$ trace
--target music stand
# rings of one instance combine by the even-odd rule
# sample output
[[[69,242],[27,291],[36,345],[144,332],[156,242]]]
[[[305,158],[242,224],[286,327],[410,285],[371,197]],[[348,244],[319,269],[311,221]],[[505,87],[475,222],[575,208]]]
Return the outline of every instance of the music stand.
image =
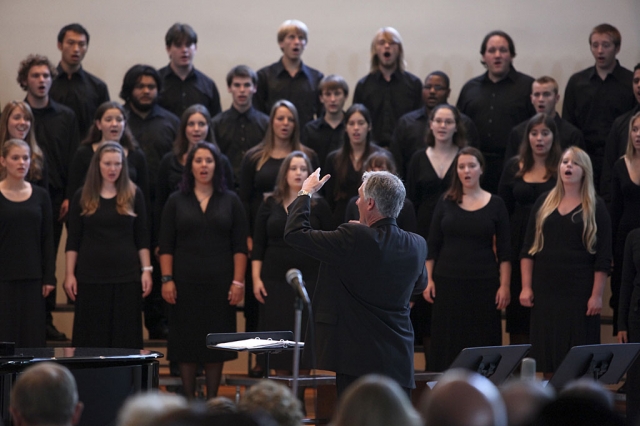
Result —
[[[265,354],[264,378],[269,378],[269,354],[293,349],[293,347],[284,345],[280,347],[275,347],[248,349],[232,349],[217,347],[216,344],[231,342],[241,340],[258,338],[267,340],[270,339],[275,341],[284,340],[292,341],[294,337],[292,331],[271,331],[267,332],[250,332],[228,333],[209,333],[206,338],[206,344],[209,349],[239,352],[247,351],[256,354]]]
[[[497,386],[501,385],[512,373],[517,367],[530,350],[531,344],[524,344],[522,345],[495,346],[468,348],[462,350],[453,362],[449,368],[464,368],[478,373],[489,379]]]
[[[582,377],[590,377],[605,384],[617,384],[629,368],[640,352],[640,343],[625,343],[623,344],[605,344],[576,346],[572,347],[548,383],[559,391],[569,382]]]

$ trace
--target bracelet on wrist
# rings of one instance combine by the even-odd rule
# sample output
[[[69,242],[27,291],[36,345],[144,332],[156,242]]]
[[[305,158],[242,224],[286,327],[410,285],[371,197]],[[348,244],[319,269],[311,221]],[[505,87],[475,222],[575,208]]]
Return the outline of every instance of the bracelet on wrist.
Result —
[[[153,266],[143,266],[141,269],[142,272],[153,272]]]
[[[233,286],[236,286],[240,288],[244,288],[245,286],[245,284],[239,281],[235,280],[233,280],[232,283]]]
[[[173,281],[173,279],[172,275],[163,275],[161,278],[161,283],[164,284]]]

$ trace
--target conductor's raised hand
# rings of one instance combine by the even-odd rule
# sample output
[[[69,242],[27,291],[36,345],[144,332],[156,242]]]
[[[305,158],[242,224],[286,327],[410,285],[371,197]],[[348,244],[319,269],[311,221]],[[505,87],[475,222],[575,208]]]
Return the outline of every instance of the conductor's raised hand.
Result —
[[[302,190],[311,193],[315,193],[319,191],[325,183],[329,180],[331,176],[327,174],[320,180],[320,168],[318,168],[310,175],[309,175],[302,185]]]

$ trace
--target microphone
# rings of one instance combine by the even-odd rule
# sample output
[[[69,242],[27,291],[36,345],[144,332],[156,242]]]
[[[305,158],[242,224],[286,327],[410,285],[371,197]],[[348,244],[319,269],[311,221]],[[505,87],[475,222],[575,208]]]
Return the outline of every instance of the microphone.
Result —
[[[304,284],[300,270],[293,268],[286,271],[286,280],[289,285],[291,285],[296,292],[299,298],[303,300],[306,304],[310,304],[310,300]]]

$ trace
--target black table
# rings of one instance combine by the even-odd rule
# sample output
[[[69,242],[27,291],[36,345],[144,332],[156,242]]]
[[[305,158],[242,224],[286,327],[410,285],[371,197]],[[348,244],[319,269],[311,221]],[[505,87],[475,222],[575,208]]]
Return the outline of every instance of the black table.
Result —
[[[15,355],[8,357],[0,357],[0,417],[5,425],[11,425],[9,412],[10,392],[13,385],[22,371],[38,362],[55,362],[65,366],[71,371],[77,382],[80,401],[84,403],[84,409],[79,425],[96,426],[115,424],[117,413],[125,399],[132,394],[157,388],[159,380],[159,364],[158,359],[163,357],[162,353],[145,350],[102,348],[81,348],[64,347],[60,348],[43,348],[15,349]]]

